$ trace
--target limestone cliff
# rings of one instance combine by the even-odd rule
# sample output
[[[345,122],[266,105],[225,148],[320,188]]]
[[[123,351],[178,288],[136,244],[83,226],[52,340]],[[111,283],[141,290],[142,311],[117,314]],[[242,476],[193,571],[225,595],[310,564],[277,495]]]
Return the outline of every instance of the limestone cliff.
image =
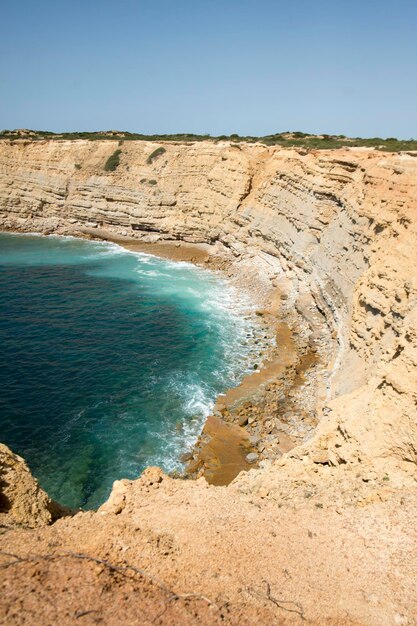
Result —
[[[338,353],[329,365],[330,373],[326,398],[319,406],[319,425],[314,439],[291,455],[334,466],[388,458],[409,472],[417,461],[417,306],[416,252],[417,218],[417,155],[412,153],[388,154],[366,149],[323,151],[292,150],[260,145],[202,142],[196,144],[100,141],[5,141],[0,141],[0,228],[44,232],[65,232],[100,229],[149,241],[169,239],[209,243],[228,248],[238,260],[257,259],[270,266],[275,284],[293,297],[295,305],[306,314],[317,314],[338,339]],[[121,149],[120,164],[113,173],[103,170],[107,159],[117,149]],[[166,151],[152,158],[153,151],[161,145]]]
[[[315,371],[316,380],[300,384],[297,393],[307,397],[316,381],[316,431],[278,460],[241,474],[228,487],[213,487],[204,480],[175,480],[150,467],[137,481],[118,480],[109,499],[97,512],[82,512],[48,524],[61,514],[36,483],[23,460],[0,445],[1,539],[2,597],[0,621],[10,624],[102,623],[111,624],[353,624],[416,624],[415,561],[417,542],[415,537],[417,434],[417,250],[417,154],[386,154],[370,150],[306,151],[224,143],[164,144],[165,152],[151,156],[159,145],[145,142],[4,140],[0,142],[0,229],[129,237],[143,241],[180,240],[203,243],[213,251],[231,256],[239,273],[273,285],[283,314],[297,313],[303,338],[327,360],[327,368]],[[120,148],[120,164],[113,173],[103,170],[108,157]],[[15,526],[45,526],[36,530],[10,529]]]

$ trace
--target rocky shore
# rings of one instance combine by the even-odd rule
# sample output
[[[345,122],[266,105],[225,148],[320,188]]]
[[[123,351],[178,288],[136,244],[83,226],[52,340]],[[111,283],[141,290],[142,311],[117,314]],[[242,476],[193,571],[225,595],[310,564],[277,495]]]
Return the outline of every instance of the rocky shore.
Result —
[[[226,486],[241,472],[256,467],[264,461],[270,462],[276,460],[297,445],[306,441],[311,437],[317,424],[316,416],[319,387],[326,375],[325,367],[335,346],[330,332],[324,333],[321,319],[306,318],[302,311],[294,309],[294,299],[276,287],[275,274],[261,271],[257,264],[260,260],[253,256],[249,264],[245,258],[243,270],[240,262],[225,247],[169,241],[146,243],[101,228],[91,229],[71,224],[60,227],[55,234],[102,240],[116,243],[134,252],[144,252],[177,261],[187,261],[224,274],[239,289],[245,291],[258,306],[256,311],[257,325],[263,328],[263,342],[256,338],[254,347],[258,344],[258,354],[253,365],[254,372],[247,375],[237,387],[228,390],[219,397],[214,409],[192,451],[184,453],[183,460],[186,464],[183,476],[195,478],[204,476],[209,483]],[[320,341],[315,337],[318,332],[323,333]]]
[[[142,251],[179,261],[188,261],[222,273],[239,288],[251,294],[252,300],[258,304],[257,321],[264,329],[264,344],[253,367],[255,372],[246,376],[240,384],[219,397],[214,410],[192,452],[183,456],[187,464],[185,475],[194,478],[204,476],[208,482],[219,485],[229,484],[241,471],[258,466],[260,462],[276,460],[298,444],[307,441],[314,432],[319,390],[322,386],[326,365],[337,346],[330,333],[324,331],[321,317],[308,319],[294,308],[294,298],[278,287],[275,273],[262,270],[258,265],[261,261],[254,255],[250,261],[237,259],[225,246],[218,246],[165,241],[152,243],[121,240],[100,228],[84,234],[90,237],[98,237],[121,244],[133,251]],[[320,331],[322,335],[320,342],[316,336]]]
[[[266,355],[262,368],[219,399],[189,465],[189,474],[211,480],[173,480],[152,469],[136,481],[118,481],[108,502],[96,513],[82,513],[47,526],[38,536],[43,556],[69,551],[95,556],[96,564],[73,562],[73,574],[97,588],[109,584],[107,565],[102,578],[93,572],[99,561],[142,570],[142,578],[131,583],[165,604],[164,615],[141,623],[245,623],[414,624],[417,614],[412,568],[417,542],[411,521],[416,512],[417,408],[417,284],[415,275],[417,222],[417,158],[415,153],[380,153],[366,148],[320,151],[206,142],[195,144],[167,143],[156,159],[150,158],[157,145],[147,142],[4,140],[0,142],[0,229],[101,237],[154,250],[220,269],[255,294],[266,331],[276,335],[277,351]],[[53,586],[52,570],[67,590],[69,582],[58,561],[11,561],[5,557],[10,586],[7,590],[9,623],[21,623],[13,612],[16,588],[25,595],[33,568]],[[34,550],[34,531],[10,530],[3,537],[4,552],[21,557]],[[119,578],[112,588],[119,601],[119,620],[111,616],[103,600],[97,611],[110,623],[130,623],[127,596],[117,595],[128,584]],[[26,522],[13,517],[13,495],[0,515],[6,527]],[[104,164],[115,149],[121,149],[120,164],[114,172],[104,172]],[[51,621],[71,610],[64,599],[50,613]],[[34,615],[42,615],[42,606],[35,602]],[[222,487],[222,472],[232,484]],[[155,577],[164,581],[165,589],[155,584]],[[94,623],[90,612],[84,623]],[[82,548],[74,549],[82,535]],[[91,605],[80,597],[79,605]],[[40,526],[48,521],[39,515]]]

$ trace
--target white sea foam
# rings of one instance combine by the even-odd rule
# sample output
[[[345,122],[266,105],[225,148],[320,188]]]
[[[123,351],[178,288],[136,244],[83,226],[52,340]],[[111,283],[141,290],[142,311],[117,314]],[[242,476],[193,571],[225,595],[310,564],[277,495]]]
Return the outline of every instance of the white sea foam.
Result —
[[[254,313],[257,307],[247,294],[232,285],[216,271],[199,267],[189,262],[164,259],[146,252],[129,250],[114,242],[100,241],[86,242],[88,246],[94,246],[94,256],[101,257],[119,255],[127,255],[136,257],[137,265],[134,271],[143,280],[147,280],[156,292],[186,300],[186,308],[204,313],[203,319],[208,331],[215,331],[219,345],[219,353],[223,353],[223,359],[218,369],[212,372],[213,378],[226,387],[237,385],[245,375],[253,371],[253,363],[259,361],[259,352],[272,342],[263,338],[263,331]],[[149,458],[149,462],[160,464],[168,470],[180,467],[179,457],[181,452],[192,447],[200,433],[205,420],[212,411],[219,391],[211,388],[202,380],[181,376],[181,372],[177,372],[166,382],[167,394],[172,389],[180,397],[183,409],[183,418],[174,430],[168,417],[165,427],[154,433],[155,437],[161,440],[160,452],[154,457]]]
[[[135,272],[139,275],[151,277],[155,277],[159,278],[166,277],[170,278],[170,274],[162,272],[163,271],[157,270],[148,270],[136,269]]]
[[[190,263],[167,260],[146,253],[130,251],[112,242],[86,241],[69,236],[51,235],[62,240],[62,247],[51,243],[47,248],[61,248],[51,260],[69,263],[73,254],[76,263],[81,258],[92,264],[81,270],[99,275],[128,278],[129,294],[136,277],[139,288],[143,285],[163,301],[175,307],[193,322],[198,321],[195,341],[197,357],[193,356],[193,370],[187,369],[186,357],[182,372],[178,362],[176,371],[169,369],[163,374],[158,371],[156,358],[154,372],[138,389],[129,390],[128,401],[120,392],[108,399],[110,415],[114,411],[117,418],[115,428],[104,428],[100,418],[94,435],[95,439],[108,448],[113,456],[112,465],[121,469],[120,477],[127,469],[132,477],[146,464],[159,464],[169,471],[181,467],[180,454],[192,447],[200,433],[206,417],[211,414],[218,394],[235,385],[260,362],[259,352],[265,348],[264,332],[255,313],[256,306],[247,294],[238,290],[217,272],[197,267]],[[95,403],[79,410],[72,419],[81,423],[93,419],[92,413],[105,413],[107,409]],[[145,424],[146,410],[154,404],[158,411],[152,415],[159,417]],[[62,437],[69,438],[70,419]],[[131,439],[131,445],[125,446],[122,438]],[[208,359],[201,366],[207,349]],[[123,262],[123,256],[130,257],[127,262]],[[142,418],[144,426],[142,430],[140,426]],[[176,425],[173,416],[178,416]]]
[[[202,318],[208,331],[214,331],[219,345],[219,354],[223,354],[222,361],[212,373],[213,381],[217,381],[216,388],[209,386],[195,374],[196,379],[192,380],[178,372],[166,383],[167,393],[171,390],[180,396],[183,409],[183,417],[175,430],[169,423],[156,434],[160,442],[160,452],[151,458],[150,462],[162,465],[167,470],[179,469],[182,465],[179,459],[181,453],[192,448],[201,431],[205,420],[212,412],[219,390],[219,383],[225,388],[238,384],[245,375],[253,372],[253,362],[259,362],[259,354],[266,346],[269,341],[265,341],[264,332],[254,314],[256,307],[247,294],[241,292],[216,273],[188,264],[162,260],[155,260],[155,265],[148,276],[164,279],[155,287],[187,300],[187,307],[205,314]],[[200,282],[195,284],[196,275]],[[168,271],[168,283],[163,281],[167,278]]]

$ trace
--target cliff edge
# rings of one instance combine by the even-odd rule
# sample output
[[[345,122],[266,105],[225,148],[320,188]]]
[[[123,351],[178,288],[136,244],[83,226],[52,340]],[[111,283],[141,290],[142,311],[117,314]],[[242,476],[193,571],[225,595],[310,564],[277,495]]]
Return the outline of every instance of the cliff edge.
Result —
[[[416,503],[415,491],[417,448],[417,281],[415,272],[417,223],[417,162],[416,153],[383,153],[368,149],[300,150],[221,142],[180,143],[1,140],[0,145],[0,229],[95,236],[146,243],[181,242],[204,245],[213,257],[226,258],[234,274],[264,285],[278,300],[281,320],[296,313],[300,325],[291,327],[321,357],[321,368],[299,382],[296,393],[300,399],[308,397],[316,419],[306,429],[295,408],[285,419],[301,432],[297,445],[277,459],[266,455],[259,468],[241,474],[227,487],[210,487],[203,481],[176,481],[150,469],[137,481],[118,481],[108,502],[96,513],[81,513],[37,532],[44,559],[22,561],[22,554],[33,554],[33,535],[28,531],[9,531],[3,539],[9,553],[17,558],[5,561],[10,577],[8,616],[17,602],[16,589],[26,594],[32,568],[58,589],[68,589],[68,571],[62,565],[62,552],[71,553],[73,573],[96,589],[107,589],[113,577],[118,618],[104,602],[77,598],[86,623],[94,622],[94,610],[108,623],[134,623],[125,591],[139,588],[152,607],[160,601],[163,613],[144,616],[141,623],[271,623],[279,618],[279,623],[412,624],[417,616],[412,564],[417,544],[412,522]],[[256,415],[271,441],[282,436],[280,397],[272,386],[267,404],[268,420]],[[61,602],[48,613],[50,620],[73,614],[66,591]],[[119,163],[113,171],[105,171],[106,162],[119,149]],[[127,582],[120,571],[128,566],[136,578]],[[39,602],[33,610],[38,617],[44,610]]]

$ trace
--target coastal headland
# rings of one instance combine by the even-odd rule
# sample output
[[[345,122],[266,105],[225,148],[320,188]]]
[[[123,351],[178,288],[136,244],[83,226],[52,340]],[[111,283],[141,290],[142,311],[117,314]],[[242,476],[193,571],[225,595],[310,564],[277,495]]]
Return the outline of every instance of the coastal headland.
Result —
[[[367,148],[324,150],[221,142],[176,142],[1,139],[0,144],[0,230],[103,238],[177,260],[187,260],[226,273],[235,284],[252,293],[267,337],[277,344],[264,352],[251,375],[220,398],[187,462],[188,480],[169,478],[153,467],[135,481],[117,481],[109,500],[97,511],[63,516],[32,478],[23,460],[2,447],[2,560],[6,570],[4,618],[15,624],[26,610],[45,624],[64,619],[91,624],[100,616],[106,624],[134,623],[126,590],[137,593],[144,623],[413,624],[417,618],[417,600],[413,580],[417,541],[412,521],[416,513],[417,409],[417,152],[389,153]],[[47,610],[39,597],[28,600],[31,586],[61,594]],[[105,166],[118,151],[114,170]],[[83,581],[76,589],[70,579]],[[91,588],[101,592],[97,602]]]

